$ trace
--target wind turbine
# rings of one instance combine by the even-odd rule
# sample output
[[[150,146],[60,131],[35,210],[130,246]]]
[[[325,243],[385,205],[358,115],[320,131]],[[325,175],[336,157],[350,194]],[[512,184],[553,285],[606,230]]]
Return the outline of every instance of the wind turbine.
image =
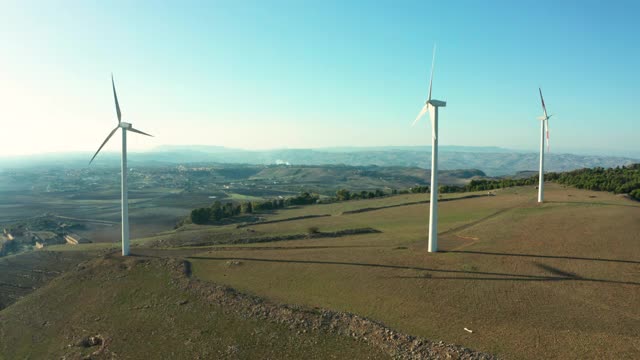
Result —
[[[436,47],[434,46],[430,80],[429,85],[428,99],[426,101],[424,106],[416,118],[412,126],[416,124],[423,115],[428,112],[430,116],[432,125],[432,154],[431,177],[430,202],[429,231],[428,252],[438,252],[437,235],[437,212],[438,190],[438,180],[437,176],[438,166],[438,141],[437,137],[438,133],[438,111],[439,107],[446,107],[446,101],[435,100],[431,98],[432,92],[432,84],[434,71]]]
[[[540,87],[539,90],[544,116],[538,117],[541,123],[541,130],[540,153],[539,183],[538,192],[538,203],[542,203],[544,200],[544,149],[545,133],[546,131],[547,151],[549,151],[549,129],[548,122],[549,118],[554,115],[548,115],[542,93]]]
[[[132,127],[132,124],[121,121],[122,116],[116,92],[113,76],[112,73],[112,86],[117,116],[118,120],[118,124],[110,133],[91,159],[89,165],[93,161],[100,151],[119,128],[122,129],[122,149],[121,172],[121,200],[122,222],[122,256],[128,256],[130,244],[129,233],[128,208],[128,197],[127,174],[127,152],[126,139],[127,131],[133,132],[148,136],[153,136],[151,135],[136,129]]]

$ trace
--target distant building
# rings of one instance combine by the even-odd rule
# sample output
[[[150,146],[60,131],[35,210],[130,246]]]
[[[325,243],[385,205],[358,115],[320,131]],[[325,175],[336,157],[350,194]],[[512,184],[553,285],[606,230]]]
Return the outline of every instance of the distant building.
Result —
[[[6,237],[6,239],[10,240],[14,240],[14,236],[5,228],[3,230],[4,237]]]
[[[89,243],[91,243],[91,241],[78,235],[74,233],[69,233],[64,236],[64,240],[65,240],[67,244],[74,245]]]
[[[30,233],[32,243],[35,243],[36,248],[40,249],[46,246],[58,244],[63,244],[65,241],[57,234],[53,232],[49,231],[34,231]]]

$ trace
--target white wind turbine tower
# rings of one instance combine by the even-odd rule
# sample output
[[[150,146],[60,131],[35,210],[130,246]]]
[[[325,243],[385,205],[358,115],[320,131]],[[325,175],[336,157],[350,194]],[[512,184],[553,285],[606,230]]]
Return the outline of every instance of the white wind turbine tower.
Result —
[[[541,203],[544,201],[544,149],[545,131],[546,133],[547,148],[549,149],[549,129],[548,122],[549,118],[554,115],[548,115],[547,112],[542,93],[540,87],[539,90],[544,116],[538,117],[541,123],[540,157],[539,179],[538,194],[538,202]]]
[[[431,98],[432,90],[432,85],[434,70],[436,48],[434,44],[431,73],[428,96],[424,106],[416,118],[412,126],[416,124],[423,115],[428,112],[430,116],[432,125],[432,157],[431,174],[430,197],[429,237],[428,248],[429,252],[438,252],[437,235],[437,222],[438,180],[437,176],[438,168],[438,141],[437,137],[438,133],[438,111],[439,107],[446,107],[446,101],[434,100]]]
[[[117,96],[112,73],[112,86],[118,120],[118,124],[110,133],[91,159],[90,164],[104,146],[120,127],[122,130],[122,149],[121,172],[121,200],[122,222],[122,256],[128,256],[130,244],[129,233],[128,208],[128,197],[127,174],[127,152],[126,139],[127,131],[131,131],[137,133],[148,136],[153,136],[133,128],[131,123],[121,122],[121,112]]]

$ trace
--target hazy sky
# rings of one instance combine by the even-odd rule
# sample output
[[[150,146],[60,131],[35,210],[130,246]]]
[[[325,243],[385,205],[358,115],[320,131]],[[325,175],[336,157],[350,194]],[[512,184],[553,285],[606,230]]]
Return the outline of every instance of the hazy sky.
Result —
[[[429,121],[409,127],[425,101],[433,43],[438,43],[433,97],[449,103],[440,113],[440,142],[452,145],[484,145],[532,149],[538,147],[540,106],[537,86],[542,87],[549,112],[557,115],[551,119],[552,151],[581,148],[599,148],[605,153],[623,150],[640,151],[637,105],[640,100],[640,26],[638,20],[640,1],[321,1],[205,1],[201,2],[85,1],[0,1],[0,114],[2,141],[0,156],[58,151],[95,151],[116,123],[109,73],[114,72],[124,120],[157,137],[129,136],[131,149],[149,149],[162,144],[203,144],[245,148],[405,145],[430,145]],[[117,150],[121,140],[116,136],[107,150]]]

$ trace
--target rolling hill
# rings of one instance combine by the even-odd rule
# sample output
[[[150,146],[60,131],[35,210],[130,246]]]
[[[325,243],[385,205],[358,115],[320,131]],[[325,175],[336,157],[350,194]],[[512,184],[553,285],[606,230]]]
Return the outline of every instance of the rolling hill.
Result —
[[[253,151],[212,146],[163,146],[148,152],[131,152],[130,160],[131,166],[165,166],[169,164],[196,163],[257,164],[263,165],[276,164],[310,165],[391,166],[430,168],[430,147],[411,146],[359,148],[283,149]],[[519,151],[493,147],[440,146],[440,170],[471,169],[478,169],[490,176],[499,176],[513,174],[520,171],[536,170],[539,156],[536,152]],[[640,160],[622,156],[602,155],[585,155],[553,152],[548,154],[546,167],[548,171],[565,171],[583,168],[625,166]],[[19,168],[37,166],[85,167],[91,154],[73,153],[0,158],[0,168]],[[118,166],[119,155],[107,153],[96,161],[94,166]]]
[[[596,358],[636,358],[640,355],[639,308],[633,305],[640,296],[640,203],[613,194],[581,190],[548,183],[545,204],[537,205],[533,186],[497,190],[494,196],[466,197],[451,193],[442,200],[439,221],[441,253],[426,253],[427,194],[411,194],[322,205],[296,207],[264,214],[264,221],[256,224],[212,226],[191,225],[134,241],[131,258],[99,253],[0,311],[0,350],[10,358],[51,354],[73,358],[95,353],[94,358],[152,356],[171,354],[191,357],[276,358],[422,358],[426,357],[489,358],[489,353],[506,358],[537,359]],[[94,251],[100,243],[74,246],[76,252]],[[69,247],[53,246],[48,251],[67,251]],[[18,281],[1,274],[5,283]],[[376,231],[358,232],[366,226]]]

